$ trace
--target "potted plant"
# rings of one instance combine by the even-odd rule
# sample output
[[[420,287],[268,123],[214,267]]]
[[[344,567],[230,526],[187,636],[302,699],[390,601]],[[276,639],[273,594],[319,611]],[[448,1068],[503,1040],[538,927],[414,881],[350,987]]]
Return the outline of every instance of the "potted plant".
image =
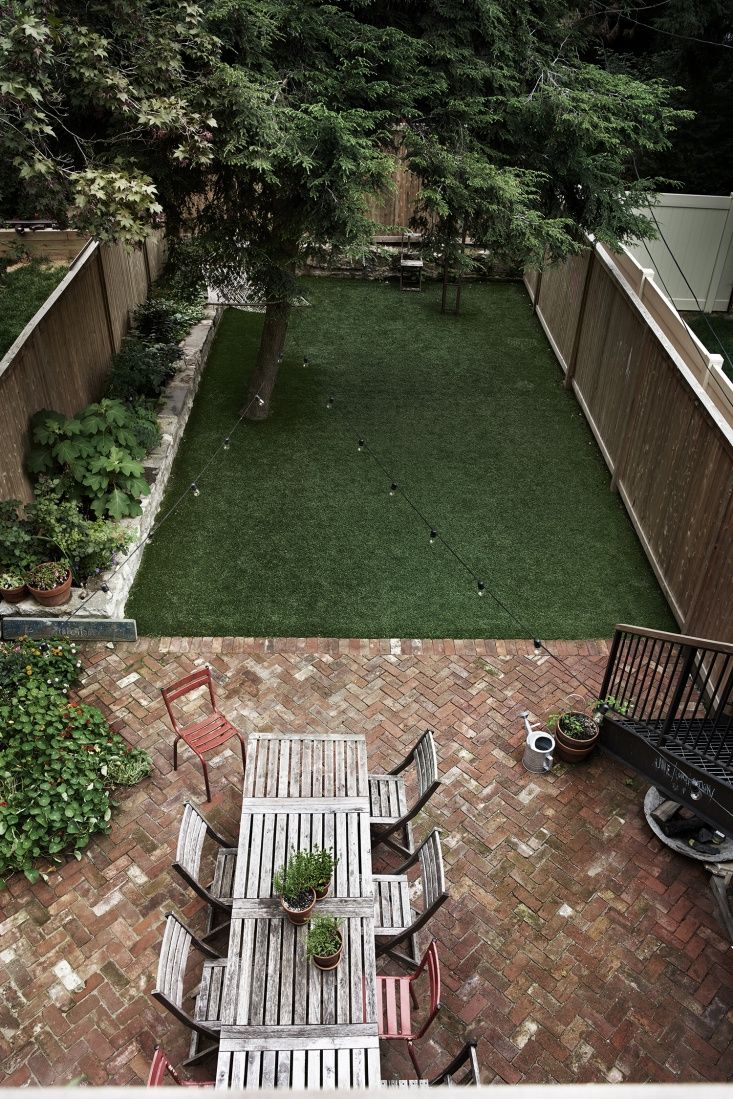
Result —
[[[342,956],[343,944],[342,934],[339,930],[340,920],[334,916],[315,917],[310,924],[306,941],[306,954],[313,959],[315,965],[320,969],[326,971],[335,969],[339,964]]]
[[[9,570],[0,574],[0,594],[5,601],[12,604],[20,602],[23,598],[26,592],[26,587],[24,575],[19,571],[13,570]]]
[[[562,713],[550,715],[547,722],[547,727],[554,732],[556,743],[556,752],[564,762],[578,762],[586,758],[593,750],[598,740],[600,732],[599,726],[591,715],[578,711],[567,711]]]
[[[63,560],[57,562],[44,562],[33,567],[26,576],[26,582],[28,589],[38,603],[44,606],[57,606],[69,601],[72,576],[69,564]]]
[[[312,871],[312,878],[311,883],[315,891],[317,900],[325,899],[329,891],[333,871],[337,861],[334,857],[333,852],[328,849],[323,849],[315,845],[310,852]]]
[[[292,850],[285,864],[275,872],[273,879],[274,890],[280,897],[281,907],[292,924],[301,925],[306,923],[316,903],[316,894],[312,885],[313,871],[310,852]]]

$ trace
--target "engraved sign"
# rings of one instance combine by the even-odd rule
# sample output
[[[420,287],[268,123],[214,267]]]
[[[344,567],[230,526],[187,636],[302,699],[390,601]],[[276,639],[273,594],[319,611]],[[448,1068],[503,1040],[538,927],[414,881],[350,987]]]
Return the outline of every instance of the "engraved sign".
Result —
[[[27,618],[15,617],[3,619],[2,630],[3,641],[25,636],[35,639],[54,638],[63,638],[80,641],[120,641],[133,642],[137,640],[136,620],[132,619],[113,620],[100,618],[95,619]]]

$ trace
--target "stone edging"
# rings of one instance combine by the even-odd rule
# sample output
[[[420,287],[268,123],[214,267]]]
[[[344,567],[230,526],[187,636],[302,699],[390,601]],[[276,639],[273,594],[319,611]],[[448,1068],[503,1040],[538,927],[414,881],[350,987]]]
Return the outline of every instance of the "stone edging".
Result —
[[[537,659],[532,640],[519,639],[501,640],[479,639],[386,639],[238,637],[143,637],[132,643],[120,643],[120,650],[166,654],[192,653],[207,656],[248,653],[299,653],[335,656],[350,654],[357,656],[449,656],[504,659],[523,656],[538,664],[552,659],[544,650]],[[547,641],[552,654],[559,658],[608,657],[611,642],[602,638],[584,641]]]
[[[72,589],[71,601],[59,607],[43,607],[30,598],[13,605],[0,601],[0,615],[42,618],[56,617],[61,618],[74,614],[76,618],[121,618],[133,581],[142,561],[142,552],[134,552],[152,528],[166,489],[173,462],[186,426],[193,402],[223,310],[217,306],[206,306],[206,315],[180,344],[183,363],[163,391],[158,420],[162,435],[161,443],[143,462],[146,477],[151,486],[151,493],[141,501],[142,515],[122,521],[121,525],[135,534],[121,568],[101,574],[85,589]],[[102,592],[101,585],[107,583],[110,592]]]

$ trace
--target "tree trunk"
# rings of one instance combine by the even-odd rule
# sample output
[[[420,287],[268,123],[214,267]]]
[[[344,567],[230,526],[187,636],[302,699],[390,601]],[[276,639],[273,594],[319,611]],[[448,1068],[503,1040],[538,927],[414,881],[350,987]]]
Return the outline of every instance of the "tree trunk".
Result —
[[[443,269],[442,288],[441,309],[441,313],[445,315],[446,309],[446,304],[448,285],[448,255],[446,250],[443,257]]]
[[[281,355],[284,347],[290,313],[292,306],[289,301],[267,303],[265,317],[255,368],[250,379],[244,408],[251,405],[246,413],[246,419],[258,421],[266,419],[269,415],[271,395],[275,385],[279,369]],[[256,397],[260,397],[264,403],[260,405]]]
[[[465,250],[467,234],[467,222],[464,220],[461,245],[461,263],[458,271],[454,315],[459,316],[460,308],[463,274],[463,262],[465,255]]]

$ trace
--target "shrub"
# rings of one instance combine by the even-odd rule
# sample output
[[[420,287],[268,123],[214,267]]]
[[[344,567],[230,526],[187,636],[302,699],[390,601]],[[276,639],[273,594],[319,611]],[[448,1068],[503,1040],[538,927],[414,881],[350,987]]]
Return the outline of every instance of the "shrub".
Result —
[[[108,397],[129,401],[139,397],[148,398],[157,398],[170,377],[174,375],[177,363],[180,359],[180,351],[176,343],[150,343],[136,336],[129,336],[123,342],[121,350],[114,359],[108,382]]]
[[[314,867],[310,851],[291,849],[285,865],[277,870],[273,877],[273,886],[276,893],[282,896],[289,906],[295,908],[305,907],[309,893],[313,888]]]
[[[65,693],[78,677],[80,668],[75,645],[66,641],[38,642],[24,639],[0,644],[0,885],[4,885],[3,876],[14,871],[23,871],[32,883],[42,875],[32,864],[41,857],[59,863],[67,851],[79,858],[94,831],[108,832],[113,805],[109,789],[117,782],[135,782],[153,767],[147,753],[129,747],[120,735],[112,731],[98,708],[69,700]]]
[[[150,402],[141,400],[134,403],[131,407],[133,418],[130,424],[130,429],[140,447],[148,454],[158,446],[161,440],[162,436],[156,411]]]
[[[0,297],[2,301],[2,308],[0,312],[0,357],[5,354],[24,328],[67,272],[67,268],[63,266],[51,266],[37,258],[11,271],[0,272]]]
[[[33,474],[46,473],[64,476],[72,494],[98,516],[108,515],[116,519],[141,513],[139,500],[150,492],[140,460],[145,453],[132,430],[136,419],[135,412],[118,401],[105,399],[97,404],[91,404],[74,418],[67,419],[60,413],[44,410],[32,417],[31,428],[34,447],[29,460],[29,468]]]
[[[201,320],[204,315],[203,305],[160,296],[152,296],[139,306],[133,314],[133,320],[138,332],[143,338],[158,343],[167,344],[173,342],[177,343],[185,337],[193,326]]]
[[[310,921],[306,942],[306,952],[309,957],[315,956],[324,958],[334,956],[342,944],[341,934],[339,928],[342,920],[332,916],[320,916]]]
[[[31,524],[23,515],[20,501],[12,499],[0,502],[0,568],[4,571],[24,573],[30,566],[40,559],[43,551],[33,531]]]
[[[56,552],[45,551],[46,558],[58,555],[70,563],[74,577],[81,585],[91,576],[111,567],[117,554],[124,551],[134,536],[117,524],[101,518],[91,519],[85,517],[77,500],[62,498],[63,483],[57,479],[41,477],[35,487],[35,502],[26,507],[26,514],[36,532],[37,542],[52,547]]]

